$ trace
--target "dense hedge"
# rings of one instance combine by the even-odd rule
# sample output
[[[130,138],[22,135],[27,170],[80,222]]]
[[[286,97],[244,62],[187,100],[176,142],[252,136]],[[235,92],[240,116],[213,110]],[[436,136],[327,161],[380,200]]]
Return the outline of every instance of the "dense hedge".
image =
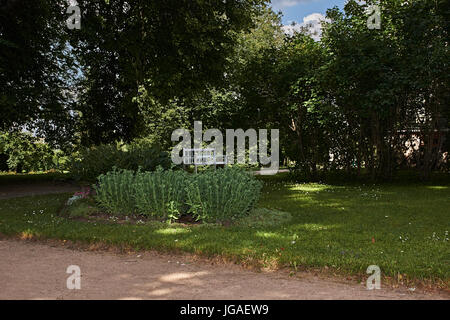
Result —
[[[161,151],[159,148],[144,140],[140,140],[127,145],[118,143],[114,144],[102,145],[82,149],[77,154],[72,157],[68,168],[73,178],[77,180],[94,181],[99,175],[104,174],[113,170],[113,168],[137,171],[139,168],[144,171],[153,171],[159,166],[167,169],[171,167],[170,155],[166,152]]]
[[[175,171],[159,169],[153,172],[134,172],[130,170],[114,170],[106,174],[100,175],[96,187],[96,198],[100,206],[112,214],[125,215],[136,213],[164,220],[176,220],[183,214],[191,213],[197,220],[208,222],[218,222],[229,221],[247,214],[255,205],[259,198],[262,183],[253,176],[241,169],[233,168],[210,170],[196,174],[189,174],[181,170]]]

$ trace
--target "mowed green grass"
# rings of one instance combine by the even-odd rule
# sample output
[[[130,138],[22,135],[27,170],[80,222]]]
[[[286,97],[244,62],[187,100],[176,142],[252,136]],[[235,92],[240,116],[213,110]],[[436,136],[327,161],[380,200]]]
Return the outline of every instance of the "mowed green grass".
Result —
[[[238,262],[258,265],[262,267],[289,266],[294,269],[313,268],[325,268],[344,274],[363,275],[369,265],[378,265],[383,275],[396,277],[400,274],[408,279],[449,281],[450,275],[450,247],[448,231],[450,231],[450,184],[443,182],[434,185],[412,184],[356,185],[298,184],[286,182],[275,177],[266,180],[259,206],[290,212],[292,216],[291,222],[274,227],[263,227],[253,228],[206,225],[184,226],[177,224],[150,223],[142,225],[123,225],[74,221],[57,216],[57,212],[69,195],[50,195],[0,200],[0,232],[6,235],[50,238],[93,243],[100,242],[112,245],[125,245],[137,249],[154,249],[162,251],[183,251],[208,256],[221,256]]]

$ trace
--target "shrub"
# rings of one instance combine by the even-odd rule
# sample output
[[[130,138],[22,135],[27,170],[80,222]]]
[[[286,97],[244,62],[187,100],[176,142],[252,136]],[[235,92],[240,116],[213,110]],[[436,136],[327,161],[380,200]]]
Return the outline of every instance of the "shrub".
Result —
[[[171,164],[169,154],[163,151],[144,140],[137,140],[132,143],[127,145],[118,143],[114,144],[102,145],[85,148],[79,151],[77,155],[73,156],[69,164],[69,170],[73,178],[77,180],[94,181],[101,174],[105,174],[114,168],[130,170],[136,171],[140,168],[145,171],[150,171],[154,170],[159,166],[169,168]]]
[[[125,169],[137,171],[139,169],[142,171],[153,171],[157,169],[157,167],[161,167],[165,169],[169,169],[172,164],[169,153],[163,151],[158,147],[155,146],[150,142],[144,139],[136,140],[132,143],[126,146],[127,151],[122,159],[121,166],[120,168]]]
[[[113,171],[103,174],[98,177],[98,184],[94,188],[96,191],[96,200],[99,204],[99,205],[110,213],[117,214],[131,214],[135,212],[135,198],[134,194],[135,190],[135,173],[130,170],[122,170],[114,169]]]
[[[170,221],[178,219],[183,213],[191,212],[196,219],[206,222],[219,222],[232,220],[245,215],[253,208],[259,197],[262,183],[253,176],[241,169],[233,168],[210,170],[197,174],[189,174],[183,171],[164,171],[162,168],[152,172],[146,172],[116,169],[106,174],[99,176],[98,183],[95,188],[97,193],[96,199],[100,206],[112,214],[131,214],[136,213]]]
[[[210,170],[192,176],[192,181],[186,189],[187,202],[190,207],[190,211],[197,220],[201,220],[207,222],[218,222],[236,219],[245,215],[253,208],[259,198],[262,183],[249,173],[241,169],[228,167],[223,169]]]
[[[153,216],[167,220],[171,220],[178,219],[182,213],[185,205],[185,192],[188,174],[183,171],[165,171],[159,169],[154,172],[141,172],[137,173],[134,186],[134,193],[137,210],[140,214]]]

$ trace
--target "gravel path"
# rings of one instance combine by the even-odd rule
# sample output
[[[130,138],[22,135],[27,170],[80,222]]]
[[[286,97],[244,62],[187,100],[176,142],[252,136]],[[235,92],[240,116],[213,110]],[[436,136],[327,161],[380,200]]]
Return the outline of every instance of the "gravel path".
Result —
[[[403,289],[385,289],[370,291],[366,290],[363,285],[320,278],[306,273],[294,278],[282,272],[259,273],[246,270],[236,265],[211,264],[204,261],[188,261],[188,257],[156,254],[151,252],[139,254],[116,254],[108,252],[99,252],[81,251],[45,244],[12,240],[1,240],[0,245],[0,299],[190,299],[351,299],[450,299],[445,293],[413,293]],[[67,278],[71,275],[66,272],[68,265],[78,265],[81,270],[81,290],[69,290],[66,286]]]

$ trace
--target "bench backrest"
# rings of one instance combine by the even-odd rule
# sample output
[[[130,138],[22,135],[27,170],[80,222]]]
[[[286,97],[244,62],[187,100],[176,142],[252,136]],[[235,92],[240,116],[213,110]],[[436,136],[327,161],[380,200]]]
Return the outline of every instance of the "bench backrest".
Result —
[[[215,150],[213,149],[183,149],[183,163],[189,165],[212,165],[216,163],[216,159]]]

